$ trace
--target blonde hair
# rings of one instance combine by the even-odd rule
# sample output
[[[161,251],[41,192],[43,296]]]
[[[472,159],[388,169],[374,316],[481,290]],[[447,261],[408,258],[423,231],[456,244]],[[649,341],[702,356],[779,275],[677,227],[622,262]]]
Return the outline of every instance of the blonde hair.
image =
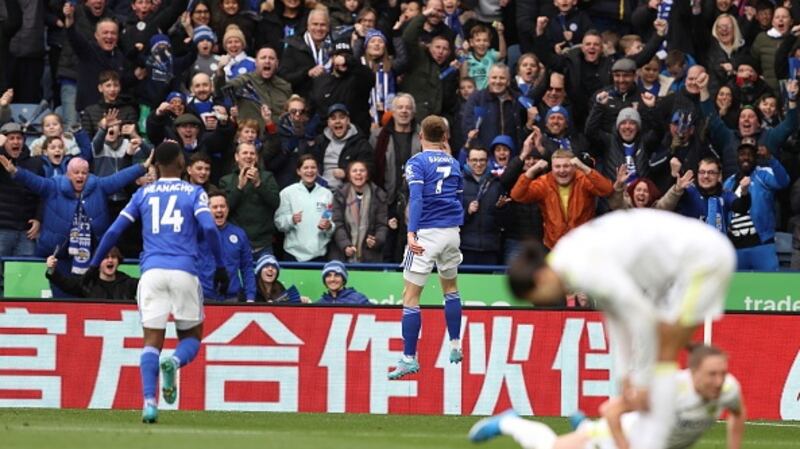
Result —
[[[732,52],[737,50],[743,46],[745,42],[742,35],[736,19],[730,14],[725,13],[719,15],[714,22],[711,29],[713,37],[719,42],[720,46],[729,56]],[[730,47],[722,43],[719,38],[716,31],[716,25],[723,19],[728,19],[731,23],[733,30],[734,37],[733,38],[733,43]]]

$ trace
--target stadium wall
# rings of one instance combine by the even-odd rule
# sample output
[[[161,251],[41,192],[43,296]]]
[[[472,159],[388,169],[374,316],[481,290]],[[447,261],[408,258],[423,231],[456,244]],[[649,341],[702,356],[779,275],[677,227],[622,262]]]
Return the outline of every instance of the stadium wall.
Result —
[[[466,358],[461,365],[448,364],[449,344],[441,308],[424,308],[420,349],[421,374],[402,380],[387,381],[386,373],[400,356],[402,346],[399,308],[380,307],[364,308],[214,305],[207,307],[204,344],[196,361],[180,371],[178,403],[163,407],[196,410],[485,415],[511,407],[526,415],[564,416],[579,408],[591,413],[613,391],[611,355],[600,315],[596,312],[477,309],[466,309],[462,332]],[[0,407],[99,408],[139,409],[141,403],[138,363],[142,341],[138,313],[132,305],[85,302],[0,301]],[[750,419],[800,420],[800,317],[795,315],[731,314],[712,326],[711,340],[731,354],[730,370],[741,380]],[[167,353],[177,344],[172,330],[168,332]]]
[[[786,272],[774,273],[743,272],[735,274],[726,302],[726,311],[774,312],[800,312],[800,277],[795,273]],[[403,283],[402,274],[395,265],[383,265],[383,271],[360,269],[356,266],[350,267],[348,283],[366,295],[376,304],[402,305],[401,292]],[[504,307],[514,304],[504,276],[494,273],[459,273],[459,288],[465,305]],[[44,274],[46,267],[41,261],[5,261],[5,296],[20,298],[47,298],[51,296],[50,289]],[[286,285],[295,284],[303,295],[315,299],[319,298],[323,291],[319,267],[298,269],[289,267],[320,265],[310,264],[284,263],[281,272],[281,279]],[[431,276],[423,292],[421,305],[442,305],[442,295],[436,276]],[[138,265],[123,264],[121,270],[133,276],[139,276]],[[504,267],[493,267],[500,270]]]

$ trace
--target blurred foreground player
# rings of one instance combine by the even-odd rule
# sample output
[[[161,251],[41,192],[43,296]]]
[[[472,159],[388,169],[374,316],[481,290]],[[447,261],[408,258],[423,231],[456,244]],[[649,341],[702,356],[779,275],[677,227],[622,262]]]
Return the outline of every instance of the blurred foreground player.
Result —
[[[108,230],[102,239],[85,277],[87,282],[97,277],[99,264],[126,228],[135,221],[142,220],[144,250],[140,258],[141,277],[136,295],[144,333],[144,346],[140,361],[140,368],[144,399],[142,419],[146,423],[156,423],[158,415],[156,391],[159,371],[159,357],[164,341],[166,324],[171,313],[175,321],[179,342],[172,356],[163,358],[160,362],[162,374],[162,392],[166,403],[174,403],[177,397],[176,370],[193,360],[199,351],[203,319],[203,296],[197,272],[198,244],[198,232],[202,232],[216,262],[215,284],[221,294],[227,290],[228,276],[223,263],[219,234],[208,206],[208,196],[202,188],[180,180],[184,167],[183,149],[176,143],[171,141],[160,144],[154,151],[155,164],[159,174],[157,181],[139,189]]]
[[[699,345],[693,348],[688,359],[689,368],[675,372],[674,376],[677,386],[675,399],[675,424],[669,432],[666,442],[667,449],[683,449],[693,446],[702,436],[721,416],[722,412],[727,410],[727,449],[740,449],[744,432],[746,416],[740,386],[736,378],[728,372],[727,355],[715,347]],[[557,437],[549,427],[541,423],[524,419],[511,411],[489,418],[485,418],[474,425],[470,432],[470,439],[475,442],[485,441],[499,435],[509,435],[525,449],[618,449],[611,436],[607,420],[601,419],[596,421],[586,420],[578,424],[574,432]],[[622,414],[622,426],[626,437],[636,433],[643,415],[638,412]],[[618,397],[606,403],[612,407]]]
[[[618,449],[661,449],[665,447],[667,434],[675,422],[675,405],[677,360],[679,351],[686,346],[697,327],[708,317],[719,317],[723,311],[724,300],[735,265],[735,252],[729,240],[715,229],[700,221],[653,209],[638,209],[610,213],[575,229],[562,238],[548,255],[540,245],[528,245],[509,267],[508,275],[511,289],[515,296],[539,305],[552,304],[562,299],[568,291],[584,292],[594,299],[604,313],[610,341],[614,347],[615,367],[622,375],[622,399],[612,403],[604,413]],[[634,410],[647,410],[637,424],[638,431],[625,438],[620,423],[622,413]]]
[[[424,285],[435,264],[438,271],[445,302],[444,310],[447,328],[451,343],[450,363],[460,363],[463,357],[460,341],[461,311],[461,301],[456,281],[458,266],[461,262],[459,226],[463,224],[464,213],[461,201],[463,190],[463,179],[458,161],[451,156],[448,143],[449,135],[448,124],[442,117],[431,115],[422,120],[420,138],[423,151],[413,156],[406,164],[405,175],[409,188],[409,199],[407,247],[403,264],[404,272],[402,331],[404,342],[403,356],[395,369],[388,374],[389,379],[398,379],[406,375],[418,372],[417,347],[421,325],[419,302]]]

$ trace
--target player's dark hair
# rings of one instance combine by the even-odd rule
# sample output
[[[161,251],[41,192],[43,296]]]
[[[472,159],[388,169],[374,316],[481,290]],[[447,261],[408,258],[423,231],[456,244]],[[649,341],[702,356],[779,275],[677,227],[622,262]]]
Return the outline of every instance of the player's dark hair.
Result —
[[[156,147],[154,151],[154,160],[156,164],[165,167],[173,164],[182,153],[182,149],[176,142],[170,141],[168,142],[163,142]]]
[[[697,342],[693,342],[686,346],[689,352],[688,363],[688,367],[693,370],[698,369],[706,358],[713,356],[717,356],[728,357],[725,353],[717,347]]]
[[[422,133],[424,140],[434,143],[440,143],[445,141],[448,130],[448,126],[446,121],[441,116],[431,115],[424,118],[421,124]]]
[[[536,272],[545,266],[545,259],[547,251],[543,245],[535,241],[528,241],[523,243],[521,250],[517,256],[513,258],[511,262],[508,266],[507,275],[510,289],[515,298],[519,299],[523,298],[532,290],[536,287],[534,279]]]

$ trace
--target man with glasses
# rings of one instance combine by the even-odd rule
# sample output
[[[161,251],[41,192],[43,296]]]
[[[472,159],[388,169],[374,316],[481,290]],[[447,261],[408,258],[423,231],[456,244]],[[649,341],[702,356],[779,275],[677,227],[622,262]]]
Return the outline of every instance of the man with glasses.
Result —
[[[463,257],[463,263],[469,265],[498,265],[501,246],[499,222],[499,216],[508,202],[500,200],[500,196],[503,192],[503,188],[497,177],[493,176],[487,168],[488,162],[488,152],[484,147],[469,149],[467,164],[470,170],[464,172],[464,191],[462,199],[462,203],[464,210],[464,223],[461,229],[461,243],[460,247]]]
[[[682,194],[677,207],[676,211],[682,215],[701,220],[714,227],[722,233],[726,234],[730,226],[731,217],[733,213],[746,213],[750,204],[750,198],[748,194],[749,179],[741,181],[742,189],[742,198],[737,197],[732,191],[723,191],[721,165],[718,159],[710,157],[700,161],[695,184],[688,185],[685,189],[678,189],[677,193]]]

